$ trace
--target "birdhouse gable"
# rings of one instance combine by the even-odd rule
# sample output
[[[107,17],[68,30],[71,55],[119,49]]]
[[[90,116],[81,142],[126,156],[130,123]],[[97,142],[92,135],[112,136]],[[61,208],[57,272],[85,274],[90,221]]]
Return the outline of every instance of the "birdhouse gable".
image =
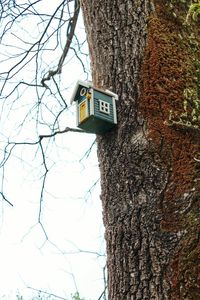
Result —
[[[90,90],[92,88],[92,84],[89,82],[85,82],[80,80],[77,82],[72,95],[71,98],[70,102],[72,105],[73,101],[79,101],[87,94],[88,90]]]

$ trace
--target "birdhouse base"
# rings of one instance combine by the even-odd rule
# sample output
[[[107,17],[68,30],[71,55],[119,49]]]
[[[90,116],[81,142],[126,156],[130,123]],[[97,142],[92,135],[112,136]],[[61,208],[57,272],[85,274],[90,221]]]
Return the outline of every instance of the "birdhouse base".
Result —
[[[79,124],[78,125],[79,128],[89,133],[99,134],[103,134],[109,131],[115,127],[117,125],[112,123],[111,122],[100,119],[92,115],[83,122]]]

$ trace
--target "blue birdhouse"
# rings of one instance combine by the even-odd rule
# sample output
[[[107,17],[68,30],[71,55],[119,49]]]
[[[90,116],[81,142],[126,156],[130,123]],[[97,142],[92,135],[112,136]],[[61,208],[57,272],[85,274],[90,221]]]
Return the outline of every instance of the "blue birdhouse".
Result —
[[[74,100],[76,103],[77,127],[78,127],[89,133],[102,134],[106,132],[111,130],[117,123],[116,100],[118,100],[118,96],[112,92],[107,90],[106,91],[98,89],[93,86],[91,82],[78,81],[75,88],[71,98],[71,104]]]

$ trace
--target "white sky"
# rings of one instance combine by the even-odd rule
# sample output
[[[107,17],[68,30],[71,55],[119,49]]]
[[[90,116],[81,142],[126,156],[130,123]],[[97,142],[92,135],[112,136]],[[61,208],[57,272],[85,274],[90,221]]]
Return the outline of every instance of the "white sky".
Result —
[[[104,253],[103,229],[101,211],[98,163],[96,155],[96,146],[93,147],[89,156],[80,161],[95,139],[95,135],[68,133],[61,136],[57,136],[51,147],[46,150],[48,164],[51,168],[48,174],[45,190],[44,201],[42,207],[42,223],[50,241],[45,241],[45,235],[38,223],[39,204],[41,185],[40,178],[44,170],[41,165],[41,157],[35,152],[36,148],[29,146],[20,146],[15,149],[13,156],[6,164],[6,170],[1,169],[1,176],[5,175],[4,182],[4,190],[9,199],[15,206],[11,207],[5,202],[0,203],[1,214],[0,239],[0,299],[14,299],[17,291],[28,300],[33,291],[26,287],[30,287],[52,293],[67,298],[78,290],[81,296],[88,300],[97,300],[104,288],[103,281],[103,268],[105,264],[105,258],[91,253],[77,252],[81,251]],[[24,93],[22,102],[16,102],[8,117],[9,100],[4,107],[0,123],[0,147],[2,147],[6,136],[10,136],[13,140],[34,139],[37,134],[34,129],[32,120],[28,121],[23,129],[15,126],[24,118],[27,108],[31,105],[33,96],[28,88]],[[62,74],[62,88],[63,86],[63,77],[66,86],[63,90],[63,94],[68,104],[76,80],[80,79],[85,80],[85,75],[78,60],[69,60]],[[73,106],[63,117],[60,121],[61,126],[70,126],[75,127],[75,109]],[[52,105],[50,110],[58,108],[49,95],[48,105]],[[49,133],[48,128],[40,126],[39,134]],[[19,76],[18,80],[22,80],[22,75],[26,80],[31,69]],[[89,194],[88,192],[95,182],[98,182]],[[5,51],[5,47],[0,50],[0,55]],[[51,121],[51,115],[44,116]],[[27,34],[30,34],[29,28],[26,27]],[[1,66],[9,67],[7,62]],[[20,25],[16,33],[20,32]],[[15,37],[11,36],[9,42]],[[80,22],[79,28],[83,27]],[[50,56],[50,60],[55,59]],[[48,66],[48,56],[46,62]],[[11,102],[15,99],[11,97]]]

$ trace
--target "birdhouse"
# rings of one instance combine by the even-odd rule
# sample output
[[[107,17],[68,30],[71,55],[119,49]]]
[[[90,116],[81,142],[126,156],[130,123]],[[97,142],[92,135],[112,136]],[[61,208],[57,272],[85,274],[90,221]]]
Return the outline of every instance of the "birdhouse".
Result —
[[[101,134],[111,130],[117,123],[116,105],[116,101],[118,98],[118,96],[112,92],[107,90],[106,91],[98,89],[93,86],[91,82],[78,81],[75,88],[71,100],[71,104],[74,100],[76,103],[77,126],[85,131],[90,133]]]

